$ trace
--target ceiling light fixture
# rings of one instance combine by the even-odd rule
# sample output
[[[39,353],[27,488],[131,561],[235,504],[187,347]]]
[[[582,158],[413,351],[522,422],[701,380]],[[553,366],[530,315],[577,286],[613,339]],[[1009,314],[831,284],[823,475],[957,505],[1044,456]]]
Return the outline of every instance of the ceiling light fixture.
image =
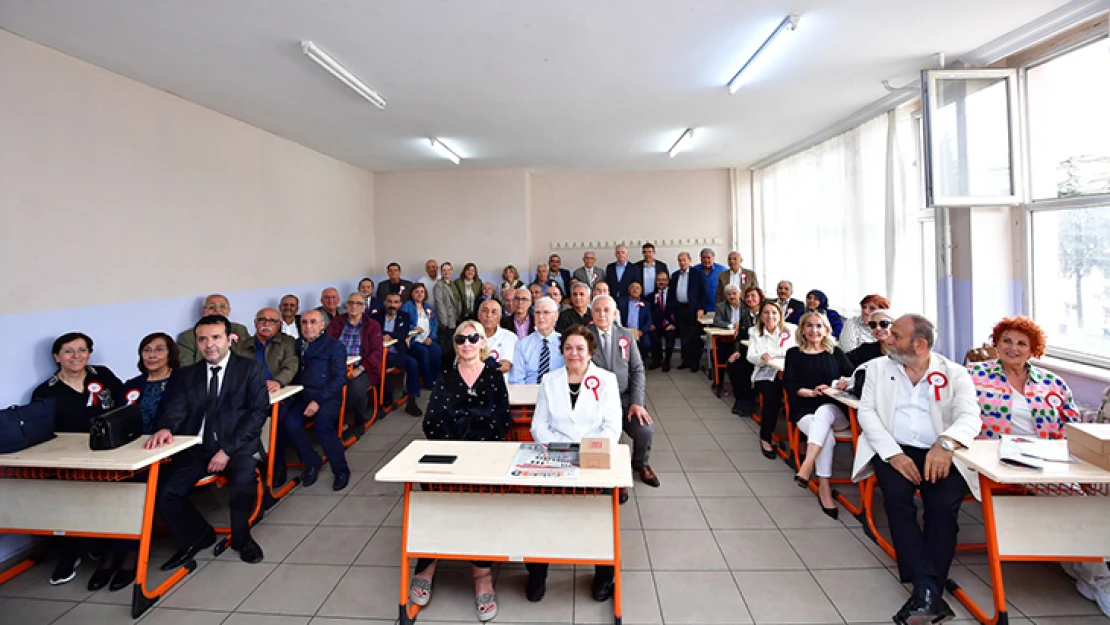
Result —
[[[681,135],[668,151],[669,157],[673,158],[680,150],[684,143],[688,143],[693,138],[694,130],[693,128],[687,128]]]
[[[766,54],[768,50],[776,40],[782,41],[786,38],[779,38],[782,34],[795,31],[799,21],[799,17],[795,15],[789,15],[784,18],[770,35],[760,46],[729,81],[727,87],[730,94],[734,94],[743,84],[742,75],[754,64],[761,54]]]
[[[385,99],[337,61],[311,41],[301,41],[302,51],[311,59],[358,94],[379,108],[384,110],[386,103]]]
[[[459,155],[449,148],[439,140],[433,137],[429,139],[431,147],[437,151],[440,155],[456,164],[460,164],[461,158]]]

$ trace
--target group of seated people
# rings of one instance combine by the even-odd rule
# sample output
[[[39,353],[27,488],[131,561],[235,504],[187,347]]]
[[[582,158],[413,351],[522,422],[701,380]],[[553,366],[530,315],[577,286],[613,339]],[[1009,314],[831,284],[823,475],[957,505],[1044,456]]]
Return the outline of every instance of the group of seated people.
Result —
[[[818,289],[797,301],[790,281],[778,282],[775,298],[767,298],[737,252],[729,253],[728,268],[715,263],[712,250],[703,250],[699,266],[683,251],[672,274],[648,243],[636,264],[619,245],[613,262],[602,270],[591,251],[572,275],[554,253],[527,286],[512,266],[504,268],[502,289],[481,281],[472,262],[454,280],[451,263],[426,262],[426,276],[415,282],[402,279],[400,266],[392,262],[382,284],[364,278],[341,306],[337,289],[324,289],[319,307],[300,314],[300,302],[293,294],[256,313],[253,333],[230,320],[231,306],[225,295],[208,295],[195,326],[174,338],[162,332],[145,336],[138,345],[140,375],[124,383],[108,368],[90,363],[94,340],[78,331],[59,337],[51,348],[59,370],[34,391],[33,398],[56,398],[58,431],[88,432],[90,418],[125,403],[140,406],[148,448],[157,448],[182,435],[201,435],[202,443],[175,458],[161,478],[156,505],[180,550],[161,567],[174,570],[217,541],[213,528],[188,500],[190,489],[207,474],[224,473],[230,493],[231,546],[246,563],[262,561],[262,549],[251,537],[263,424],[270,414],[269,394],[293,383],[305,389],[280,405],[275,485],[285,482],[285,448],[291,445],[302,463],[301,486],[313,487],[323,462],[305,433],[308,418],[331,467],[335,491],[349,483],[339,420],[356,438],[367,427],[368,391],[382,379],[382,366],[405,373],[408,414],[423,417],[423,432],[430,440],[505,441],[511,425],[508,384],[540,385],[530,433],[538,443],[577,442],[586,437],[631,438],[633,471],[646,486],[660,485],[649,463],[654,432],[645,399],[647,369],[669,369],[676,339],[681,340],[681,369],[699,370],[703,315],[713,312],[713,325],[735,329],[735,340],[716,351],[728,369],[738,416],[760,413],[760,451],[775,460],[774,433],[781,408],[807,439],[794,479],[803,488],[816,479],[819,505],[830,518],[839,516],[831,486],[835,432],[849,426],[845,412],[827,391],[850,389],[860,394],[858,447],[852,474],[857,480],[873,474],[882,492],[902,580],[913,584],[913,594],[893,618],[900,623],[949,618],[952,611],[941,596],[955,550],[958,512],[967,488],[952,453],[975,439],[1010,434],[1062,439],[1065,423],[1079,417],[1070,391],[1062,379],[1030,362],[1044,352],[1044,333],[1029,318],[1005,318],[993,331],[999,359],[964,367],[934,352],[933,324],[917,314],[894,315],[889,300],[875,293],[862,299],[860,315],[841,319]],[[134,581],[137,545],[130,541],[97,541],[104,556],[89,583],[90,590],[123,588]],[[1079,591],[1110,614],[1110,574],[1102,563],[1067,563]],[[477,619],[493,619],[498,610],[489,562],[472,562]],[[89,540],[66,539],[51,584],[72,581]],[[431,600],[436,561],[420,559],[410,586],[410,601],[423,606]],[[548,565],[529,563],[526,596],[531,601],[543,600]],[[614,571],[599,565],[591,591],[598,602],[612,597]],[[925,527],[919,526],[914,495],[919,490],[925,510]],[[415,402],[421,390],[431,391],[425,412]],[[339,414],[345,387],[347,415]]]

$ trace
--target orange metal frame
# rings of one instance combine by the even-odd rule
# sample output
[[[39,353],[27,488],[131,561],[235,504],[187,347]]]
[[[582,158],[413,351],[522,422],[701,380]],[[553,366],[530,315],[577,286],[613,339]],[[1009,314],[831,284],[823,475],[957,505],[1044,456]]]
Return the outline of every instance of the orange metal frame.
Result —
[[[507,440],[515,442],[534,442],[530,432],[530,428],[534,412],[534,406],[516,406],[511,408],[511,415],[512,423]]]
[[[614,567],[614,624],[622,625],[622,587],[620,537],[619,489],[594,489],[539,487],[448,485],[428,484],[429,489],[434,492],[523,494],[536,494],[552,496],[610,496],[612,500],[614,549],[614,560],[583,560],[570,558],[524,559],[521,562],[543,562],[559,564],[610,565]],[[407,548],[410,523],[410,496],[413,483],[404,483],[404,498],[399,603],[399,625],[413,625],[421,607],[409,602],[409,558],[430,558],[448,560],[479,560],[509,562],[509,558],[502,556],[493,557],[479,553],[446,555],[430,553],[409,552]]]
[[[717,356],[719,352],[718,343],[719,340],[725,340],[736,341],[736,331],[731,336],[725,335],[710,335],[711,354],[710,357],[714,380],[713,390],[718,398],[722,395],[726,381],[726,376],[722,375],[721,371],[727,369],[727,363],[722,363]]]

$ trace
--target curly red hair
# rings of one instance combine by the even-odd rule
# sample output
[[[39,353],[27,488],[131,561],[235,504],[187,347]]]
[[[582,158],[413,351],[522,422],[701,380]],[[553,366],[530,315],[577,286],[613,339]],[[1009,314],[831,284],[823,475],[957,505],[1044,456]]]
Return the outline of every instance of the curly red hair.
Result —
[[[997,346],[1003,334],[1009,330],[1023,334],[1029,339],[1032,356],[1038,358],[1043,356],[1046,344],[1046,338],[1042,329],[1032,319],[1022,316],[1006,317],[998,323],[992,330],[992,343]]]
[[[882,310],[889,310],[891,307],[891,302],[887,298],[877,294],[869,294],[863,298],[860,302],[861,307],[871,304]]]

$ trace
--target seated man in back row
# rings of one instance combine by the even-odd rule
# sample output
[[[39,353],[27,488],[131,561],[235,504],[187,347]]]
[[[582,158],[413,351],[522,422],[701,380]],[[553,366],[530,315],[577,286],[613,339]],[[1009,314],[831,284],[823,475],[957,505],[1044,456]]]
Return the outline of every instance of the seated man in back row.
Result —
[[[197,348],[197,342],[193,328],[184,331],[177,337],[180,365],[185,367],[204,360]],[[204,301],[201,311],[201,316],[219,315],[230,319],[231,309],[228,298],[221,294],[215,293],[207,296]],[[241,324],[231,322],[230,339],[232,344],[237,343],[249,335],[247,328]]]
[[[368,408],[367,395],[369,389],[381,378],[382,330],[377,321],[365,313],[367,306],[365,298],[358,292],[348,295],[346,306],[347,312],[339,314],[326,325],[326,333],[343,344],[346,357],[360,358],[348,375],[346,416],[349,430],[356,438],[362,435],[368,422],[367,412]]]
[[[421,386],[419,362],[409,353],[412,337],[408,334],[413,327],[407,315],[399,313],[402,303],[400,292],[391,292],[385,296],[385,312],[380,318],[383,335],[393,338],[396,342],[388,348],[386,356],[386,369],[400,368],[405,372],[407,400],[405,412],[417,418],[424,415],[416,401],[420,394]],[[382,402],[384,406],[391,402],[392,392],[388,387]]]
[[[562,335],[571,325],[588,325],[591,321],[591,317],[589,305],[591,288],[585,282],[575,282],[571,288],[570,299],[571,305],[563,310],[560,314],[556,324],[556,330]]]
[[[483,328],[489,352],[488,361],[493,361],[502,373],[507,381],[515,358],[515,351],[518,340],[514,333],[500,326],[502,314],[501,304],[495,298],[481,302],[478,312],[479,321]]]

